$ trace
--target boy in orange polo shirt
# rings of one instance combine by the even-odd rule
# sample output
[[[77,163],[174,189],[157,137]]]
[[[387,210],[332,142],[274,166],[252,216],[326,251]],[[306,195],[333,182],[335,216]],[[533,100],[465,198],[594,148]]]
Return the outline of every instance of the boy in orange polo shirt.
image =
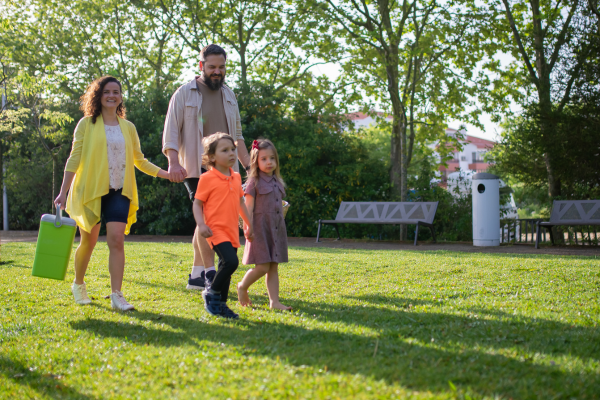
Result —
[[[252,241],[253,237],[252,223],[243,200],[244,193],[242,187],[240,174],[233,171],[232,167],[236,161],[236,145],[231,136],[224,133],[217,133],[203,139],[204,153],[202,162],[210,167],[209,171],[201,175],[198,185],[193,206],[193,213],[201,235],[206,238],[219,257],[218,270],[211,285],[206,287],[203,293],[205,308],[210,314],[227,318],[238,319],[239,315],[229,309],[226,303],[232,274],[236,271],[239,263],[237,251],[239,247],[238,214],[245,222],[245,235],[248,241]]]

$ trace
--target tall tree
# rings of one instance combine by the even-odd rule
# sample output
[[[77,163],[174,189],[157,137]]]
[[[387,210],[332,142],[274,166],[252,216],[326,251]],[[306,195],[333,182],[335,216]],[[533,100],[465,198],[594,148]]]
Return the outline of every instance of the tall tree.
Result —
[[[41,73],[48,77],[50,83],[58,84],[63,94],[77,98],[81,95],[89,83],[100,76],[108,74],[116,76],[123,82],[125,92],[128,96],[139,95],[149,86],[162,87],[178,78],[186,60],[183,54],[179,39],[168,30],[161,19],[151,18],[130,4],[115,0],[76,0],[68,2],[56,0],[33,0],[21,1],[7,0],[4,16],[7,28],[3,33],[3,45],[11,50],[12,62],[26,67],[31,74]]]
[[[600,79],[600,27],[593,6],[593,1],[580,1],[571,19],[567,34],[549,76],[545,78],[545,84],[550,84],[551,105],[543,107],[538,87],[544,88],[544,83],[532,84],[530,72],[524,67],[520,75],[529,78],[529,86],[534,88],[533,96],[522,98],[523,113],[513,118],[506,118],[501,142],[493,152],[497,170],[513,177],[523,183],[540,187],[547,186],[550,198],[557,195],[568,198],[597,197],[600,183],[597,171],[600,145],[598,130],[600,123],[600,89],[597,84]],[[545,46],[544,53],[552,55],[557,48]],[[539,76],[538,69],[534,68],[534,72]],[[550,173],[548,168],[549,160],[551,165]],[[544,65],[544,58],[539,64]],[[550,184],[554,181],[554,189]],[[545,24],[544,29],[550,29]]]
[[[72,118],[61,111],[57,111],[53,99],[42,96],[46,83],[43,77],[34,77],[21,70],[17,72],[11,82],[10,94],[11,106],[0,114],[0,131],[5,135],[10,135],[13,142],[16,138],[29,144],[36,143],[43,148],[52,161],[52,187],[51,198],[46,199],[54,211],[53,201],[58,192],[61,178],[59,160],[58,156],[64,144],[69,143],[68,138],[73,136],[64,128],[67,123],[72,122]]]
[[[278,0],[205,1],[193,0],[153,0],[133,2],[151,16],[164,19],[190,50],[198,54],[203,47],[211,43],[218,43],[234,52],[232,63],[239,71],[239,86],[245,91],[251,79],[257,79],[263,82],[268,82],[277,88],[287,87],[309,75],[312,67],[336,60],[336,40],[324,40],[320,23],[305,3],[297,1],[289,2]],[[326,53],[329,58],[325,61],[318,57]]]
[[[514,85],[518,81],[524,82],[526,95],[523,101],[537,103],[540,133],[544,141],[552,141],[556,130],[552,122],[554,113],[561,113],[569,101],[574,84],[581,72],[582,65],[588,55],[586,51],[580,52],[576,51],[579,42],[577,32],[572,23],[582,5],[582,0],[531,0],[527,2],[506,0],[495,0],[488,5],[492,15],[504,14],[504,18],[500,20],[501,25],[496,25],[496,31],[505,51],[509,52],[516,61],[503,70],[496,69],[508,85]],[[554,171],[556,161],[548,150],[543,156],[547,175],[549,197],[561,196],[561,181]],[[533,98],[526,93],[531,89],[533,93]]]
[[[429,0],[406,0],[395,2],[384,0],[366,1],[344,0],[340,1],[324,0],[320,4],[326,15],[333,21],[335,33],[343,39],[350,59],[343,65],[348,70],[362,77],[364,93],[375,97],[389,107],[393,120],[391,132],[391,159],[390,180],[395,196],[404,202],[407,194],[407,172],[411,161],[418,129],[444,132],[446,120],[462,115],[477,124],[477,109],[467,113],[468,105],[473,105],[471,97],[477,92],[478,86],[487,84],[486,77],[473,71],[481,52],[477,46],[475,24],[478,17],[461,11],[456,2]]]

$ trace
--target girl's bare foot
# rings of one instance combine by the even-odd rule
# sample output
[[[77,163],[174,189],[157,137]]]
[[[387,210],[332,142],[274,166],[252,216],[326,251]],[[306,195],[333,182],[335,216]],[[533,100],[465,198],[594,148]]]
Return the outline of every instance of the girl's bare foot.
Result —
[[[240,283],[238,283],[237,286],[238,299],[241,306],[251,306],[252,304],[249,298],[248,292],[247,290],[240,287]]]
[[[284,310],[289,311],[287,310],[292,310],[292,307],[286,306],[278,302],[276,303],[271,303],[270,306],[271,309],[275,309]]]

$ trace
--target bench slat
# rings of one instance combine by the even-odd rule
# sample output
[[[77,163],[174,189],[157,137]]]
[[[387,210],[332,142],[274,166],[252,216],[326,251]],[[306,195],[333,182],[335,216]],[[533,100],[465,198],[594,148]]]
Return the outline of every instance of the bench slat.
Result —
[[[342,202],[336,216],[335,222],[340,223],[361,223],[384,224],[415,224],[418,222],[433,223],[438,204],[438,202]]]
[[[554,201],[553,204],[551,216],[549,222],[542,225],[600,225],[600,200],[569,200],[567,201]]]

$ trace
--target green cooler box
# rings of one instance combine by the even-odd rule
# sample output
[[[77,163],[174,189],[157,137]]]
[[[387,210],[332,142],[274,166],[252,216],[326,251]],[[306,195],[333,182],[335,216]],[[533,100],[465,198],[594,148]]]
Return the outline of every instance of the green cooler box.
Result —
[[[69,262],[77,226],[74,220],[66,217],[62,217],[62,212],[58,208],[57,215],[47,214],[42,215],[38,236],[32,274],[34,276],[59,280],[64,280]]]

